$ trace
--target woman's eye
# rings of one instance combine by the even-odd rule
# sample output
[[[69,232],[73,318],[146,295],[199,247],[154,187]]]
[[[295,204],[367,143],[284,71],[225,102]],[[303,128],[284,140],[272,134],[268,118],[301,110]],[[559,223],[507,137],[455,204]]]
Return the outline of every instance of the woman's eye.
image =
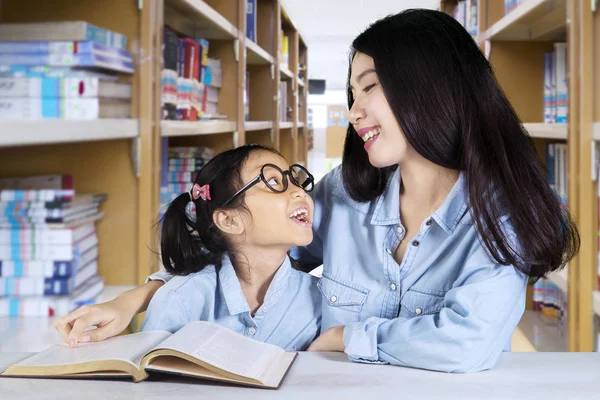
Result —
[[[367,86],[362,90],[366,93],[367,93],[373,89],[377,84],[372,84]]]

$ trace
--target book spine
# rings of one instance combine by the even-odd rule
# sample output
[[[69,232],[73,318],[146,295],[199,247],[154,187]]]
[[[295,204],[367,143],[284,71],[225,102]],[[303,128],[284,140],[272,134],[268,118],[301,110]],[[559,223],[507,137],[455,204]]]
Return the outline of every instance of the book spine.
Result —
[[[127,45],[127,40],[126,36],[119,33],[104,29],[90,24],[86,24],[86,28],[85,37],[86,40],[94,41],[109,47],[113,47],[119,49],[126,49]]]
[[[116,58],[93,54],[54,54],[45,55],[33,54],[22,54],[0,55],[0,65],[4,65],[11,66],[15,65],[32,66],[40,66],[44,65],[62,67],[94,67],[103,68],[117,72],[130,73],[134,73],[134,66],[133,62],[126,61]]]
[[[33,244],[42,244],[42,243],[50,245],[61,244],[73,244],[73,230],[67,229],[0,229],[0,245],[7,245],[11,246]]]
[[[109,57],[113,57],[122,59],[126,61],[133,62],[133,54],[125,50],[107,46],[93,41],[61,41],[19,42],[9,41],[7,42],[0,42],[0,54],[5,55],[27,54],[34,55],[48,55],[56,53],[61,54],[100,54]]]
[[[246,34],[249,39],[255,42],[257,41],[256,31],[257,19],[256,0],[247,0],[246,17]]]
[[[556,119],[556,123],[568,123],[568,97],[567,74],[567,54],[566,43],[555,43],[556,65],[556,108],[557,112]]]
[[[101,81],[97,78],[0,78],[0,97],[6,98],[15,97],[44,97],[98,97]]]

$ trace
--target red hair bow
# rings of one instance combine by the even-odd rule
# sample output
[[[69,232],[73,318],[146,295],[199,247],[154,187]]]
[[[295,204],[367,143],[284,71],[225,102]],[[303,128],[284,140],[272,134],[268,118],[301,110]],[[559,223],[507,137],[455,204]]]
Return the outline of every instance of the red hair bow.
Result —
[[[206,184],[202,186],[196,183],[193,187],[190,193],[193,200],[197,200],[198,198],[202,198],[204,201],[211,200],[210,191],[210,185]]]

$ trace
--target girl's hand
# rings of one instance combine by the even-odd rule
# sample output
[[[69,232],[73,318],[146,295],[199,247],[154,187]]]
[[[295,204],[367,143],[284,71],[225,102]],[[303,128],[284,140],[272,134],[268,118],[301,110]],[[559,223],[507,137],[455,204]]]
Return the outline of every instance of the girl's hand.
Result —
[[[165,283],[161,281],[151,281],[130,291],[125,292],[113,300],[92,306],[84,306],[59,319],[54,326],[71,348],[80,343],[101,341],[119,334],[126,329],[135,315],[140,312],[145,311],[153,295]],[[97,326],[97,329],[86,331],[89,327]]]
[[[119,334],[129,325],[135,314],[121,304],[118,298],[108,302],[95,305],[85,305],[58,320],[54,326],[71,348],[76,347],[78,343],[94,342],[101,341]],[[86,331],[84,331],[94,325],[98,329]]]
[[[316,339],[312,343],[308,348],[307,351],[314,352],[319,352],[334,351],[343,352],[345,348],[343,341],[344,326],[336,326],[329,329],[322,334]]]

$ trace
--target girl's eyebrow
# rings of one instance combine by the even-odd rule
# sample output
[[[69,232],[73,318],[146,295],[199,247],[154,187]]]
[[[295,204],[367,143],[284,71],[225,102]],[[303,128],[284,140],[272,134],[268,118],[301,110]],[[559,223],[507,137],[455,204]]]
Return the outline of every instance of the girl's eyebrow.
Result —
[[[371,73],[376,73],[375,69],[367,69],[359,74],[356,79],[357,83],[361,83],[359,82],[367,75]],[[350,90],[352,90],[355,88],[351,85],[349,85]]]

